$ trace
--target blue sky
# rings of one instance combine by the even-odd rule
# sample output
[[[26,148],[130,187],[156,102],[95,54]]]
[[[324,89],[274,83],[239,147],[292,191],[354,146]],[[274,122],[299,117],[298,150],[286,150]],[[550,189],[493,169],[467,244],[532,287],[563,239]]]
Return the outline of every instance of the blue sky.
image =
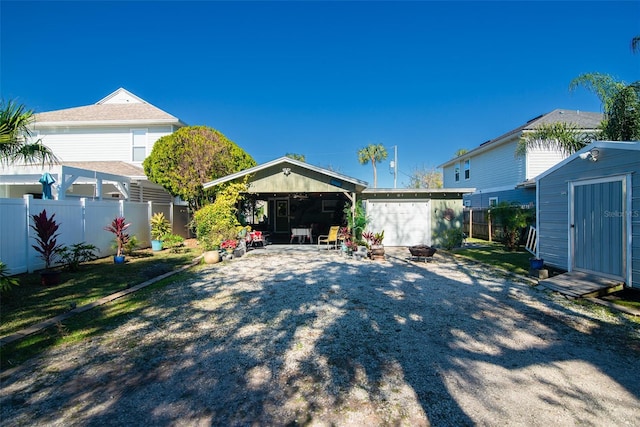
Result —
[[[398,187],[404,186],[414,169],[436,166],[451,158],[458,148],[471,149],[518,126],[536,116],[557,108],[602,111],[598,98],[584,89],[568,92],[569,81],[582,73],[602,72],[628,82],[640,80],[640,54],[632,54],[629,41],[640,32],[640,2],[458,2],[204,2],[143,1],[139,2],[34,2],[0,1],[1,22],[0,92],[3,99],[15,99],[37,112],[93,104],[121,86],[191,125],[206,125],[218,129],[261,163],[291,152],[304,154],[310,164],[333,169],[373,184],[372,167],[358,164],[357,150],[371,143],[382,143],[393,158],[393,146],[398,148]],[[379,166],[378,188],[394,186],[388,160]]]

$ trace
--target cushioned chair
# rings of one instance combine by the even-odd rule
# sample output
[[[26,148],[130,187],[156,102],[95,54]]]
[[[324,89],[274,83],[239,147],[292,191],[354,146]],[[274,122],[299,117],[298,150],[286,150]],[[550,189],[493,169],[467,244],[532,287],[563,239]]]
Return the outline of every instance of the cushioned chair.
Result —
[[[337,249],[338,239],[339,226],[331,226],[328,235],[322,235],[318,236],[318,248],[322,244],[326,244],[328,250],[332,244],[335,250]]]

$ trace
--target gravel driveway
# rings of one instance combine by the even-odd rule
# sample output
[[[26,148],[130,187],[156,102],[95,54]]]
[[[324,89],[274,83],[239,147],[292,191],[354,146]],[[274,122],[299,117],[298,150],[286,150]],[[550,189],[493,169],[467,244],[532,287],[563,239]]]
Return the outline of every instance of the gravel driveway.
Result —
[[[407,249],[389,249],[387,262],[356,261],[325,250],[277,252],[272,246],[232,261],[204,268],[187,281],[173,283],[155,295],[150,306],[139,311],[118,327],[90,341],[55,349],[4,378],[0,395],[1,425],[103,426],[116,425],[202,426],[287,425],[403,425],[410,426],[515,425],[538,426],[577,425],[640,426],[640,326],[625,315],[610,316],[598,308],[586,307],[472,263],[436,255],[433,263],[406,262]]]

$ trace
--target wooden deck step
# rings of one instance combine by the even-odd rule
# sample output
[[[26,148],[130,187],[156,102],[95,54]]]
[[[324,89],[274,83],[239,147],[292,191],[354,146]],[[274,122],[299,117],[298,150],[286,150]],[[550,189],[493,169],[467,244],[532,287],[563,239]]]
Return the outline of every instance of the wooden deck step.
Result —
[[[547,288],[572,297],[592,297],[605,295],[622,289],[624,284],[622,282],[587,273],[579,272],[569,272],[540,281],[539,284]]]

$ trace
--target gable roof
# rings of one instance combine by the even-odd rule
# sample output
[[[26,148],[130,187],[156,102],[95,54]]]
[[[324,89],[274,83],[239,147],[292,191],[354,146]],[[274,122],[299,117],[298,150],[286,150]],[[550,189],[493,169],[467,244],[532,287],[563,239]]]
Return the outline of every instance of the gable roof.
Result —
[[[94,104],[90,105],[34,114],[35,120],[34,124],[36,128],[44,126],[64,126],[113,125],[169,124],[181,127],[187,125],[178,118],[152,105],[122,88],[121,88]]]
[[[543,124],[548,124],[560,122],[575,125],[578,129],[582,129],[588,131],[593,131],[599,128],[599,126],[603,119],[603,113],[588,112],[573,110],[556,109],[548,113],[540,115],[528,121],[524,124],[497,137],[481,144],[477,147],[460,156],[453,158],[438,166],[440,168],[482,152],[492,149],[501,144],[511,140],[515,136],[520,136],[525,133],[534,131]]]
[[[336,172],[309,164],[305,162],[294,159],[285,156],[274,160],[226,176],[203,184],[205,189],[227,182],[231,181],[274,167],[285,167],[288,165],[292,165],[331,177],[341,181],[349,182],[361,190],[365,188],[368,184],[364,181],[359,180]]]

